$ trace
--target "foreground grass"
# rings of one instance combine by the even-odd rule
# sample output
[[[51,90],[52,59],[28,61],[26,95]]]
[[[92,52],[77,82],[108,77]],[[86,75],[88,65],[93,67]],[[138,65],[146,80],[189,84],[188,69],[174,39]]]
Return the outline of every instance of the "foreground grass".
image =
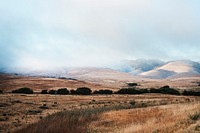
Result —
[[[112,111],[102,113],[98,120],[94,121],[90,124],[90,128],[94,130],[92,131],[107,133],[107,132],[128,133],[175,133],[192,132],[197,133],[195,132],[200,132],[199,125],[200,124],[199,117],[200,104],[198,103],[194,103],[192,104],[177,104],[165,105],[154,107],[142,108],[130,109],[126,110]]]
[[[146,132],[183,132],[187,130],[194,122],[198,122],[199,118],[199,113],[200,105],[199,103],[177,104],[163,105],[151,107],[153,105],[144,107],[131,102],[127,105],[94,108],[92,109],[79,109],[68,111],[60,112],[49,116],[40,121],[25,128],[17,131],[16,133],[56,133],[60,132],[73,133],[88,133],[117,132],[121,133]],[[196,123],[195,128],[199,127]],[[196,129],[189,129],[194,131],[198,129]]]
[[[26,128],[16,131],[16,133],[58,133],[58,132],[62,133],[84,133],[89,132],[89,124],[93,121],[97,120],[100,114],[104,112],[115,110],[129,109],[135,107],[130,105],[131,106],[122,106],[104,107],[92,109],[74,110],[61,112],[51,115],[42,120],[37,123],[30,125]]]

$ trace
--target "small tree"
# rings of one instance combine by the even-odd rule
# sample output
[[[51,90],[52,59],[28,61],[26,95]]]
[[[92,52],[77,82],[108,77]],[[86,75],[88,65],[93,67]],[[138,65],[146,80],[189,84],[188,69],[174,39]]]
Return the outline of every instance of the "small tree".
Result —
[[[26,88],[22,88],[15,90],[13,90],[12,93],[18,93],[29,94],[33,94],[33,90],[32,90],[29,88],[28,88],[24,87]]]
[[[50,89],[49,94],[56,94],[57,93],[56,90],[51,90]]]
[[[138,85],[137,83],[127,83],[129,87],[139,86]]]
[[[48,94],[48,90],[43,90],[42,89],[41,94]]]
[[[160,89],[151,88],[149,91],[151,93],[161,93]]]
[[[70,93],[73,95],[77,94],[76,93],[76,91],[72,89],[71,91],[70,89]]]
[[[68,88],[62,88],[57,90],[57,94],[65,95],[69,94],[69,90],[66,89]]]
[[[200,92],[196,91],[188,90],[184,90],[186,91],[183,91],[182,95],[191,96],[200,96]]]
[[[166,94],[179,95],[180,95],[180,92],[178,90],[171,88],[168,86],[164,86],[159,89],[161,92],[161,93]]]
[[[76,93],[76,94],[81,95],[90,95],[92,91],[91,90],[90,88],[86,87],[80,87],[82,88],[77,88]]]
[[[113,94],[113,91],[111,90],[97,90],[92,93],[94,94]]]

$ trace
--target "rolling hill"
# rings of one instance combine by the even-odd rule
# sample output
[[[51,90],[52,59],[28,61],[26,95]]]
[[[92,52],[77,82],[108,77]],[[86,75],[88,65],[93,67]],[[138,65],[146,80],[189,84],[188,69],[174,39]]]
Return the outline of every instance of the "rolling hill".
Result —
[[[176,61],[172,61],[168,62],[161,66],[149,71],[138,74],[139,76],[143,77],[156,79],[169,78],[176,78],[187,77],[196,76],[200,76],[200,63],[188,60],[180,60]]]

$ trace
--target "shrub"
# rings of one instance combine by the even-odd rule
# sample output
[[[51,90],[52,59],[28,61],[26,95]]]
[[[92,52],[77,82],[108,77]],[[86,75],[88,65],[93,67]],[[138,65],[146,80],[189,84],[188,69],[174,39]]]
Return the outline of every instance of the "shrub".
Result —
[[[42,89],[41,94],[48,94],[48,90],[43,90]]]
[[[139,86],[138,85],[137,83],[127,83],[129,87]]]
[[[200,92],[194,91],[189,90],[191,91],[185,91],[187,90],[183,91],[182,95],[191,96],[200,96]]]
[[[56,94],[57,93],[56,90],[51,90],[50,89],[49,94]]]
[[[200,111],[198,112],[194,113],[196,114],[190,115],[189,114],[190,119],[194,121],[196,121],[200,119]]]
[[[131,101],[129,102],[133,107],[136,103],[136,101]]]
[[[180,95],[180,92],[178,90],[171,88],[168,86],[164,86],[158,89],[155,89],[153,88],[148,91],[151,93],[156,93],[169,94],[176,95]]]
[[[144,93],[144,90],[140,91],[142,90],[138,90],[131,88],[123,88],[119,90],[118,89],[117,94],[140,94]]]
[[[169,94],[176,95],[180,95],[180,92],[178,90],[171,88],[168,86],[164,86],[160,88],[161,93],[164,94]]]
[[[0,94],[4,93],[3,92],[3,90],[0,90]]]
[[[139,89],[139,90],[141,94],[145,93],[149,93],[149,90],[147,89]]]
[[[12,93],[18,93],[29,94],[33,94],[33,90],[32,90],[29,88],[19,88],[21,89],[13,90]]]
[[[149,91],[151,93],[161,93],[160,89],[151,88]]]
[[[84,87],[80,87],[82,88],[77,88],[76,93],[76,94],[81,95],[90,95],[92,91],[91,90],[90,88]]]
[[[65,95],[69,94],[69,90],[66,89],[68,88],[62,88],[57,90],[57,94]]]
[[[42,110],[28,110],[26,114],[29,115],[37,115],[38,113],[42,113]]]
[[[74,90],[70,90],[70,93],[73,95],[77,94],[76,93],[76,91]]]
[[[113,91],[111,90],[97,90],[92,93],[94,94],[113,94]]]

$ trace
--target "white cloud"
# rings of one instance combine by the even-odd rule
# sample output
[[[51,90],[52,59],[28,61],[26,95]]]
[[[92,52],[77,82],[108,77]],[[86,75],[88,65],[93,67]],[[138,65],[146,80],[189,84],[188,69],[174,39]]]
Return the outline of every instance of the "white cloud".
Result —
[[[32,64],[58,66],[70,65],[71,66],[99,66],[107,64],[113,61],[124,59],[147,58],[172,59],[191,58],[189,59],[199,60],[200,55],[198,51],[200,40],[200,11],[197,5],[200,4],[197,0],[170,0],[166,1],[154,0],[82,0],[50,0],[39,1],[29,0],[30,1],[21,0],[17,1],[12,0],[8,1],[2,1],[0,7],[0,48],[5,50],[0,55],[0,63],[2,66],[17,65],[25,66]]]

